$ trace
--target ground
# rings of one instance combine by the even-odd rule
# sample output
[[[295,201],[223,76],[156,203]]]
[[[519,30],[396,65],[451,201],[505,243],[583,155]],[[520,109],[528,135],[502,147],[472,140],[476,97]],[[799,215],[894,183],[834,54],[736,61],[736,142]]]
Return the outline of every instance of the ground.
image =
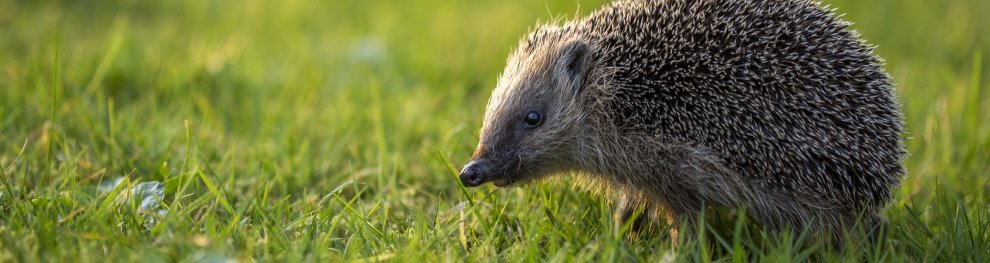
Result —
[[[186,0],[29,1],[0,0],[0,236],[0,261],[336,261],[340,260],[441,261],[779,261],[790,262],[803,260],[990,262],[990,68],[990,15],[990,2],[982,0],[933,1],[919,0],[828,0],[885,58],[906,116],[909,175],[885,212],[892,229],[873,244],[855,240],[841,251],[809,238],[767,232],[735,210],[711,210],[698,239],[676,242],[662,234],[631,239],[612,229],[611,201],[572,188],[563,180],[510,189],[461,188],[453,172],[468,159],[475,145],[486,100],[512,46],[538,21],[556,21],[599,8],[602,0],[535,1],[338,1],[292,0],[282,1]]]

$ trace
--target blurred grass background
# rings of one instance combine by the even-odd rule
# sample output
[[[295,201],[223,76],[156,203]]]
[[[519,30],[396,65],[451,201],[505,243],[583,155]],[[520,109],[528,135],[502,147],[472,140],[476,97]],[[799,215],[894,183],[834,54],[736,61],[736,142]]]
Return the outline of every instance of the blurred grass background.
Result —
[[[990,41],[990,1],[827,0],[887,60],[908,126],[909,175],[887,213],[894,229],[876,246],[836,251],[794,238],[764,235],[757,226],[710,233],[714,238],[671,248],[664,237],[629,241],[611,230],[610,202],[556,183],[506,190],[474,189],[462,194],[444,159],[456,168],[470,157],[488,96],[511,48],[537,22],[572,17],[598,8],[606,1],[326,1],[304,0],[269,1],[191,0],[24,1],[4,0],[0,2],[0,238],[0,261],[209,261],[213,260],[318,261],[347,259],[382,260],[596,260],[774,260],[979,261],[990,261],[990,183],[990,104],[988,100]],[[140,210],[136,204],[116,201],[124,186],[107,193],[97,189],[101,183],[122,177],[126,185],[153,181],[165,184],[162,215]]]

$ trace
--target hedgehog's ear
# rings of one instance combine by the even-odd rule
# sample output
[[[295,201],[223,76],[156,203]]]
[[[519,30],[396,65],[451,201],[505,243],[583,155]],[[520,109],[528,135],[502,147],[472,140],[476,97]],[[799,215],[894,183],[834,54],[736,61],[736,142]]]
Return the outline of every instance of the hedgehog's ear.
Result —
[[[586,85],[592,68],[591,51],[587,43],[580,40],[574,40],[562,46],[556,67],[559,76],[563,76],[563,79],[570,85],[572,92],[576,95],[580,94],[583,89]]]

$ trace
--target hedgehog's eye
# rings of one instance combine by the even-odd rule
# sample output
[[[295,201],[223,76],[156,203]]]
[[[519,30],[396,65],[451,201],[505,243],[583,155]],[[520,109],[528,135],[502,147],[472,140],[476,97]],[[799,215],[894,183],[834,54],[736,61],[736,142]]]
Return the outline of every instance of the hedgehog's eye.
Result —
[[[541,123],[542,119],[541,114],[535,111],[530,111],[530,112],[526,114],[524,121],[528,127],[535,127]]]

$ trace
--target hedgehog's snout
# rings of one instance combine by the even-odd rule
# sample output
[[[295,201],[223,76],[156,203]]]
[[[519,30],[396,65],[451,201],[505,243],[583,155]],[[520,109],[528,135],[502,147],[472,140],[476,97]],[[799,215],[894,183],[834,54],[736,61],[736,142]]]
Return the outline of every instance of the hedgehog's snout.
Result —
[[[487,162],[482,159],[476,159],[470,161],[464,166],[459,175],[461,181],[463,185],[470,187],[478,186],[486,182],[486,177],[485,173],[487,164]]]

